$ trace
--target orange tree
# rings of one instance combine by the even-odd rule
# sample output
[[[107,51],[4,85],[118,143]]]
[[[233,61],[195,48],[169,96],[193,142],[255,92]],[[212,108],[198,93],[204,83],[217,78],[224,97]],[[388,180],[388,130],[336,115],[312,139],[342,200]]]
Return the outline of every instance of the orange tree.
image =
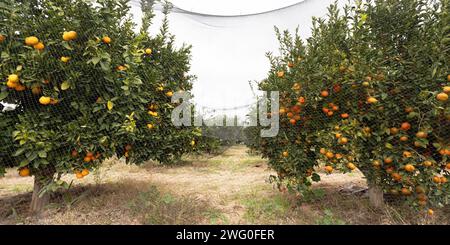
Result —
[[[284,183],[303,191],[314,180],[319,180],[319,176],[314,174],[314,167],[323,162],[326,173],[331,173],[336,169],[346,172],[359,168],[368,180],[371,203],[377,206],[382,205],[382,193],[401,194],[405,200],[419,206],[440,206],[448,203],[449,187],[447,180],[449,173],[449,112],[448,100],[449,86],[449,1],[426,2],[411,0],[387,1],[361,2],[354,6],[346,6],[342,15],[334,4],[330,8],[327,20],[315,18],[311,37],[304,46],[297,35],[294,39],[287,33],[279,36],[282,46],[282,55],[272,59],[272,70],[267,81],[262,83],[260,87],[265,90],[279,90],[284,92],[280,113],[284,115],[281,121],[283,126],[277,138],[260,140],[263,144],[260,149],[279,173],[278,180],[289,177]]]
[[[147,30],[152,14],[152,1],[142,1],[144,16],[144,24],[140,33],[134,33],[135,26],[129,14],[129,0],[99,0],[94,4],[80,0],[46,0],[24,1],[5,0],[0,6],[0,50],[1,54],[0,71],[2,79],[0,86],[0,101],[14,109],[2,111],[0,121],[1,135],[0,173],[4,173],[6,167],[17,166],[21,176],[35,176],[35,183],[31,207],[32,211],[39,211],[47,203],[51,191],[68,185],[60,179],[63,174],[72,173],[80,180],[106,159],[115,155],[127,157],[127,162],[138,163],[152,159],[167,162],[180,155],[193,149],[193,139],[199,134],[189,129],[177,129],[169,125],[171,108],[170,99],[174,91],[191,89],[190,77],[184,75],[189,69],[189,46],[178,50],[173,47],[173,37],[168,34],[166,21],[160,35],[150,39]]]

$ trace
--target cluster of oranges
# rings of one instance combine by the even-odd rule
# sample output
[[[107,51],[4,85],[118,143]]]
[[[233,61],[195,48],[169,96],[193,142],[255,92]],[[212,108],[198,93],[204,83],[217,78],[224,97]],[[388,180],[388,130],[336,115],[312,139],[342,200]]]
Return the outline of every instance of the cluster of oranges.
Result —
[[[21,83],[18,75],[16,74],[12,74],[8,76],[7,82],[6,84],[8,88],[13,89],[14,89],[19,92],[26,90],[26,87]]]

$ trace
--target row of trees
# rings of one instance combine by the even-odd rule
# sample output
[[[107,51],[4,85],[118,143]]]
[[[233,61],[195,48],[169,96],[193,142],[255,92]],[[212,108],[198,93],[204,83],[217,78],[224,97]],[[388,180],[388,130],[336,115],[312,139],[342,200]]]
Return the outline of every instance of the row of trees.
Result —
[[[171,7],[166,2],[164,11],[166,17],[158,35],[153,37],[148,32],[152,18],[154,0],[142,0],[143,25],[137,32],[131,16],[129,0],[100,0],[93,2],[80,0],[5,0],[0,3],[0,101],[11,108],[0,112],[0,174],[4,174],[7,168],[18,167],[20,176],[34,176],[35,180],[31,211],[40,211],[48,201],[50,192],[69,185],[59,179],[65,174],[73,174],[80,179],[99,167],[104,160],[114,156],[126,158],[127,163],[139,164],[149,160],[155,160],[165,163],[172,162],[183,154],[196,151],[202,135],[200,130],[195,128],[175,128],[171,122],[171,112],[176,104],[170,102],[174,92],[191,90],[193,77],[189,76],[190,46],[184,46],[178,49],[174,47],[174,38],[168,31],[167,15]]]
[[[399,196],[416,207],[429,207],[446,205],[449,201],[450,185],[447,180],[450,174],[450,104],[447,97],[450,92],[450,5],[448,0],[429,1],[409,0],[367,0],[348,5],[341,12],[336,5],[330,6],[327,18],[313,20],[312,36],[305,43],[299,36],[276,30],[281,44],[281,56],[268,55],[272,66],[267,79],[258,84],[262,91],[281,91],[280,108],[281,128],[278,136],[273,138],[257,138],[258,130],[247,130],[253,140],[249,145],[263,154],[278,173],[277,181],[292,190],[304,193],[314,181],[320,181],[320,176],[316,173],[320,168],[330,174],[336,170],[346,173],[359,169],[367,179],[371,203],[376,206],[383,205],[383,194],[388,193]]]

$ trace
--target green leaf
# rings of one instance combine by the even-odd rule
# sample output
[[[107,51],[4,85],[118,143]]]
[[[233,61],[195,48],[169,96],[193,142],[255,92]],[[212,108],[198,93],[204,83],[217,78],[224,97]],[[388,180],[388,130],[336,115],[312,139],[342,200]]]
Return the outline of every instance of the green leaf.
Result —
[[[47,156],[47,152],[45,151],[40,151],[38,154],[40,158],[46,158]]]
[[[24,148],[20,148],[15,152],[13,156],[16,157],[22,155],[26,149],[25,146]]]
[[[0,93],[0,101],[3,100],[8,97],[9,93],[8,91],[4,91]]]

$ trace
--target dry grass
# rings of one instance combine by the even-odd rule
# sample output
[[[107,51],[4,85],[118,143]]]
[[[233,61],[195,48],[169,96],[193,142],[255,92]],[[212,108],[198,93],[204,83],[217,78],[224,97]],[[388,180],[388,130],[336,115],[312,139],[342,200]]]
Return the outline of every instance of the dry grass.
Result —
[[[71,175],[63,178],[68,182],[75,181],[70,190],[56,193],[45,213],[39,217],[31,217],[27,210],[31,198],[32,178],[19,178],[14,170],[9,171],[6,177],[0,179],[0,224],[433,224],[448,224],[450,217],[448,209],[439,210],[434,217],[428,217],[421,213],[416,213],[398,204],[392,204],[381,210],[375,210],[369,207],[366,195],[349,195],[339,192],[343,189],[354,188],[365,188],[365,182],[360,174],[343,175],[337,174],[322,177],[322,183],[314,185],[313,190],[300,201],[292,195],[281,193],[266,181],[272,173],[265,161],[257,156],[247,154],[247,149],[241,145],[229,149],[219,156],[188,157],[177,165],[166,167],[151,163],[141,167],[125,165],[122,161],[115,159],[110,160],[98,171],[82,181],[73,180]]]

